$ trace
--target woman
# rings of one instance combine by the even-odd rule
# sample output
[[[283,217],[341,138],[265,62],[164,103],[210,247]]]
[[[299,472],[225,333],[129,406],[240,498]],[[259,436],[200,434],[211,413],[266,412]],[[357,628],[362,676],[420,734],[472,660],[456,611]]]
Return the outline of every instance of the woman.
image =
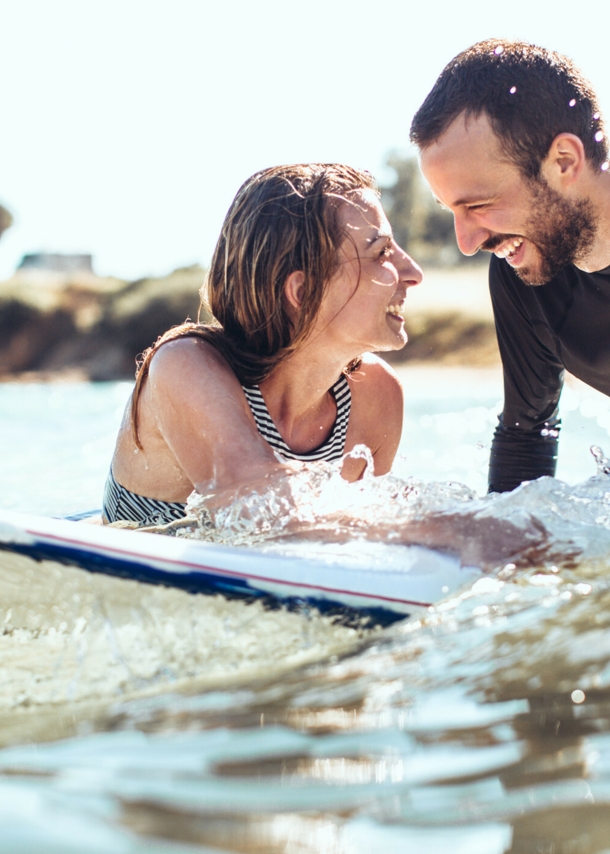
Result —
[[[337,460],[360,443],[371,448],[376,475],[388,473],[400,441],[403,406],[401,386],[392,369],[369,351],[399,350],[407,341],[402,313],[408,288],[421,283],[422,270],[396,243],[369,173],[335,163],[275,167],[257,173],[241,187],[226,217],[207,278],[206,297],[216,324],[187,324],[167,332],[143,357],[131,403],[121,426],[104,499],[104,518],[109,522],[125,519],[144,525],[168,522],[185,515],[185,502],[193,489],[229,500],[231,491],[284,471],[289,472],[293,460]],[[351,482],[363,476],[365,461],[349,458],[343,464],[342,475]]]

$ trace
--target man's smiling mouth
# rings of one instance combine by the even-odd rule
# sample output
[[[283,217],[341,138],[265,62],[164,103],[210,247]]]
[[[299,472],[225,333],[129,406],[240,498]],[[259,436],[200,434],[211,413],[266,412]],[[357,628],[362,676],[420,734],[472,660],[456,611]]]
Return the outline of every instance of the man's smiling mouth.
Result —
[[[499,248],[493,251],[497,258],[505,259],[515,254],[522,244],[524,239],[522,236],[518,238],[510,239]]]

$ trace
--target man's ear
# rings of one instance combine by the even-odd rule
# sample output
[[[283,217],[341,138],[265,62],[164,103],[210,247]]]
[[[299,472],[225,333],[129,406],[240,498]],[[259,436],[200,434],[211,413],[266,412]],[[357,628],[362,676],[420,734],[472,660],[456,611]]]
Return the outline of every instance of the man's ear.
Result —
[[[305,288],[305,274],[301,271],[293,271],[287,278],[284,287],[284,295],[290,307],[297,312],[300,310],[304,296]]]
[[[542,164],[541,171],[542,176],[553,189],[565,189],[579,180],[586,166],[586,157],[582,140],[576,135],[569,133],[560,133],[552,142],[547,155]]]

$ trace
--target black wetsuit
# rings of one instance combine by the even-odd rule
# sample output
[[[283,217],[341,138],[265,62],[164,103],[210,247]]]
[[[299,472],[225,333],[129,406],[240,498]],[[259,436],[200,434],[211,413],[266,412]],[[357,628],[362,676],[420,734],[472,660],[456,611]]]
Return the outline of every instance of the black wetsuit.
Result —
[[[490,267],[490,287],[498,340],[504,371],[504,409],[495,432],[490,459],[489,490],[499,492],[511,490],[524,481],[555,474],[559,431],[558,404],[563,382],[564,369],[606,395],[610,395],[610,267],[595,273],[586,273],[570,265],[546,285],[535,287],[524,285],[506,261],[492,256]]]

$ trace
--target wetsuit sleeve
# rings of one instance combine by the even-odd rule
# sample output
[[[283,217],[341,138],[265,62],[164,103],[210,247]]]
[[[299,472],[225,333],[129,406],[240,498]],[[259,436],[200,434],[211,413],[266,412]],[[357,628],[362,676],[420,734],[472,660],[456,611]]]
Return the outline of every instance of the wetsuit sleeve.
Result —
[[[504,377],[504,407],[493,439],[489,471],[489,492],[503,492],[511,490],[524,481],[555,474],[560,423],[558,415],[558,404],[563,383],[564,369],[551,348],[552,338],[549,328],[541,315],[533,292],[519,281],[506,262],[492,256],[490,267],[490,289]]]

